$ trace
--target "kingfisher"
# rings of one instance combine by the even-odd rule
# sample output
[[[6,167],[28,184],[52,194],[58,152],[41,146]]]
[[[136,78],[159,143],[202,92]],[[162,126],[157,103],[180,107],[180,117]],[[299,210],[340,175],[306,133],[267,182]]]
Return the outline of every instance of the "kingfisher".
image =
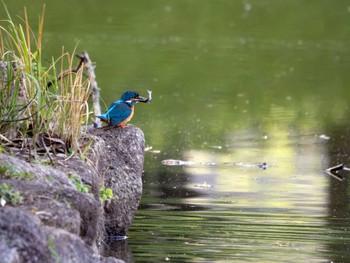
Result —
[[[139,102],[149,103],[152,99],[151,95],[151,91],[148,91],[149,97],[145,98],[141,96],[137,92],[133,91],[127,91],[122,94],[121,99],[111,104],[107,111],[103,114],[95,117],[100,118],[104,122],[108,123],[109,127],[110,126],[125,128],[127,127],[125,124],[130,121],[133,116],[134,112],[134,105]]]

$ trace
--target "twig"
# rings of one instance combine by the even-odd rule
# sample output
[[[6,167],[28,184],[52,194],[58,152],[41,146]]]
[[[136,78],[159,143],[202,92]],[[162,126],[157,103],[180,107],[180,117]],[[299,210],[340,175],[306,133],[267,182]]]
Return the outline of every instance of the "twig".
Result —
[[[0,134],[0,140],[3,140],[10,144],[13,144],[13,142],[6,138],[4,135]]]
[[[346,167],[345,166],[344,164],[340,164],[329,168],[325,170],[326,173],[338,180],[341,181],[345,180],[342,176],[337,173],[341,170],[343,170],[350,171],[350,169]]]
[[[80,60],[78,66],[74,69],[67,70],[63,72],[55,79],[47,83],[47,88],[48,88],[53,85],[56,81],[59,81],[66,76],[72,73],[76,73],[83,66],[85,66],[87,71],[87,76],[90,80],[90,81],[92,88],[92,97],[94,112],[94,116],[96,116],[101,115],[100,98],[100,89],[97,84],[95,72],[94,71],[95,67],[91,61],[87,52],[85,50],[82,54],[78,54],[76,55]],[[96,117],[95,118],[93,122],[94,122],[94,126],[97,128],[102,127],[102,123],[100,119]]]
[[[325,170],[328,172],[337,173],[339,171],[344,169],[345,165],[344,164],[341,164],[334,166],[327,169]]]
[[[58,79],[54,79],[48,82],[46,85],[47,88],[51,87],[57,80],[57,82],[59,81],[66,76],[72,73],[77,73],[80,68],[82,67],[85,61],[85,57],[80,55],[75,55],[80,59],[79,63],[75,69],[70,69],[66,70],[60,74],[57,78]]]
[[[43,109],[46,105],[44,105],[44,106],[39,109],[39,110],[27,117],[22,118],[18,119],[6,120],[0,120],[0,123],[6,122],[5,123],[15,122],[24,121],[29,119],[34,116]]]
[[[50,154],[49,150],[46,145],[43,137],[41,137],[41,139],[42,143],[47,155],[48,155],[49,160],[50,158],[51,165],[54,165],[52,158]]]
[[[81,56],[80,54],[80,58],[84,58],[85,64],[85,66],[87,70],[87,74],[91,84],[92,88],[92,97],[94,112],[94,116],[98,116],[101,115],[100,98],[100,88],[99,88],[96,80],[96,76],[94,71],[95,67],[91,61],[87,52],[85,50]],[[94,124],[95,127],[98,128],[102,126],[102,122],[99,118],[95,117]]]
[[[329,175],[340,181],[344,181],[345,180],[344,177],[341,176],[337,174],[331,172],[327,172]]]

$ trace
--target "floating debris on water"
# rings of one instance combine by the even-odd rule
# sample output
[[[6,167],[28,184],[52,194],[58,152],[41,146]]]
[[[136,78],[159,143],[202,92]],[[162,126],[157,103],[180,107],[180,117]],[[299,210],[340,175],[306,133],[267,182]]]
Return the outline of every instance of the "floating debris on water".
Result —
[[[208,185],[205,181],[203,184],[198,184],[194,185],[194,187],[199,188],[205,189],[209,189],[213,188],[213,186],[209,184]]]
[[[319,138],[325,140],[329,140],[330,138],[330,137],[324,134],[323,134],[319,136]]]
[[[231,166],[249,167],[255,167],[263,169],[267,169],[268,167],[267,163],[266,162],[260,163],[250,163],[234,162],[225,162],[224,165]]]
[[[151,146],[146,146],[144,150],[146,152],[147,152],[158,154],[162,152],[159,150],[153,150],[153,147]]]
[[[151,150],[154,148],[151,146],[146,146],[144,150],[146,152]]]
[[[209,146],[210,148],[217,149],[221,150],[222,148],[222,146],[218,145],[212,145],[214,146]]]
[[[263,162],[264,163],[258,164],[258,167],[263,169],[267,169],[268,167],[267,163]]]
[[[172,159],[167,159],[162,161],[163,166],[164,165],[171,166],[231,166],[248,167],[266,169],[268,168],[268,164],[266,162],[258,163],[253,163],[233,162],[226,162],[222,163],[210,162],[197,162],[180,160]]]
[[[172,159],[166,159],[168,160],[163,160],[162,163],[163,165],[174,166],[187,166],[196,164],[195,162],[187,161],[178,160]]]

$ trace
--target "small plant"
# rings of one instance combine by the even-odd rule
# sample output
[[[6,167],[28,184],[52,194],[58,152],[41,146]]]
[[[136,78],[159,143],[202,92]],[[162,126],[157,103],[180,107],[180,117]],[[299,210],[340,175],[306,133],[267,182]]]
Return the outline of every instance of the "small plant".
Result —
[[[3,208],[6,204],[7,203],[9,203],[13,205],[19,204],[23,202],[23,198],[18,191],[14,191],[13,188],[5,183],[4,182],[1,186],[0,184],[0,203]]]
[[[91,189],[91,186],[82,182],[80,177],[75,175],[70,174],[68,177],[70,180],[76,187],[78,191],[85,194],[89,194]]]
[[[118,199],[118,196],[114,196],[113,192],[111,188],[105,188],[104,186],[100,186],[100,202],[102,203],[106,201],[108,205],[113,199],[116,200]]]
[[[5,149],[3,145],[0,145],[0,153],[7,153],[7,151]]]
[[[4,176],[5,178],[14,179],[21,179],[30,181],[34,179],[35,177],[32,173],[27,171],[23,172],[17,170],[14,166],[10,166],[4,165],[5,166],[0,166],[0,175]]]

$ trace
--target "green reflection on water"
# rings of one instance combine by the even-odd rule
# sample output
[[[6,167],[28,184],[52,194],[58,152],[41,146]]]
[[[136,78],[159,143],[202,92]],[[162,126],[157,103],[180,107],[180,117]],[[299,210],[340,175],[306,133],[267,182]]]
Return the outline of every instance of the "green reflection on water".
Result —
[[[161,153],[146,153],[143,205],[139,211],[130,235],[130,243],[136,261],[164,261],[168,256],[171,261],[211,262],[228,260],[261,262],[274,260],[300,262],[331,260],[341,253],[343,262],[350,257],[341,243],[348,239],[346,205],[341,209],[342,213],[332,213],[336,189],[343,188],[339,203],[347,199],[347,183],[341,187],[320,173],[332,160],[343,162],[350,159],[335,157],[347,137],[331,137],[343,132],[349,122],[350,46],[350,14],[348,1],[257,0],[251,1],[204,0],[96,1],[63,1],[47,2],[44,42],[44,52],[50,62],[52,55],[59,57],[62,45],[71,51],[79,41],[78,50],[87,50],[97,65],[96,71],[103,98],[108,105],[127,89],[136,89],[145,96],[147,88],[153,90],[154,99],[150,105],[136,105],[136,112],[132,123],[143,129],[148,145]],[[165,167],[160,165],[161,160],[170,158],[198,161],[267,162],[272,166],[266,171],[240,168],[210,167]],[[20,0],[7,2],[11,13],[22,14],[22,6],[26,3],[31,21],[36,24],[43,1]],[[208,193],[192,187],[205,181],[214,186]],[[340,221],[338,229],[328,214]],[[330,140],[322,139],[321,135],[330,136]],[[0,8],[0,17],[4,18],[4,11]],[[188,212],[189,208],[202,211]],[[329,145],[337,145],[336,151]]]
[[[177,212],[160,212],[156,215],[144,211],[139,214],[139,219],[134,226],[137,230],[130,237],[131,246],[138,252],[133,255],[140,262],[148,262],[153,260],[157,262],[165,261],[165,255],[173,262],[205,262],[209,261],[228,262],[291,262],[305,262],[306,257],[312,259],[316,262],[322,260],[322,254],[316,255],[324,249],[319,243],[312,243],[308,241],[317,237],[324,242],[334,237],[334,233],[329,233],[325,236],[323,229],[317,225],[322,224],[323,218],[311,217],[294,217],[275,214],[271,219],[267,214],[251,213],[243,213],[238,211],[217,213],[203,212],[188,212],[179,216]],[[162,243],[167,243],[166,248]]]

